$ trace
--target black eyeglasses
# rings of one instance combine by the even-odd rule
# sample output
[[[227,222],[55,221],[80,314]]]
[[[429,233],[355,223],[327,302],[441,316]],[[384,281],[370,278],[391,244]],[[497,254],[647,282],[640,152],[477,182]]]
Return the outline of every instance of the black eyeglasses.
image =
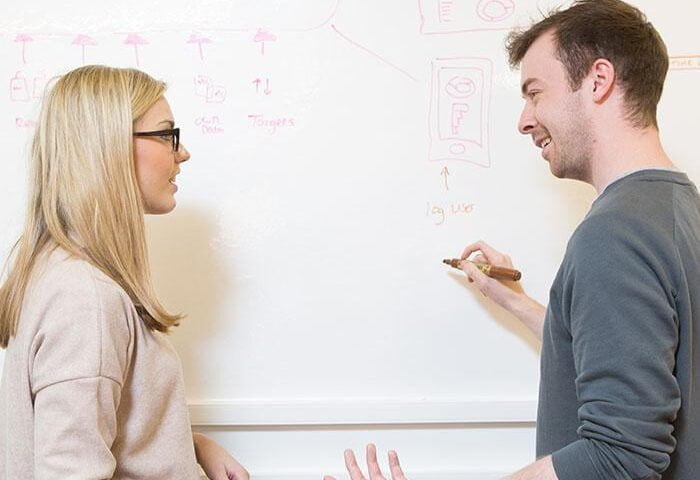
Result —
[[[165,138],[170,138],[172,144],[173,152],[179,152],[180,128],[174,128],[172,129],[160,130],[156,131],[140,132],[134,132],[132,136],[143,137],[152,137],[152,136]]]

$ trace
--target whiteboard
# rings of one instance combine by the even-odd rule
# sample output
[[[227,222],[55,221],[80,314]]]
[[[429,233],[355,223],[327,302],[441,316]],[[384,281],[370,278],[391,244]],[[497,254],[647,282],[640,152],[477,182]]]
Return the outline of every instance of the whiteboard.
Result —
[[[169,309],[189,314],[172,336],[183,362],[189,401],[283,402],[354,399],[404,399],[476,402],[534,401],[537,395],[539,347],[524,327],[469,288],[462,276],[440,262],[460,254],[465,245],[482,238],[513,257],[528,292],[543,304],[570,235],[596,195],[590,186],[554,179],[530,139],[515,131],[520,110],[519,73],[509,71],[503,50],[504,37],[511,26],[527,23],[549,4],[523,0],[406,0],[206,1],[101,2],[33,0],[0,6],[0,75],[8,90],[0,98],[0,146],[5,155],[0,183],[0,254],[6,255],[21,229],[26,191],[26,146],[36,118],[41,91],[50,77],[87,63],[140,68],[169,84],[167,95],[192,159],[182,166],[176,210],[171,215],[147,218],[152,266],[158,292]],[[700,172],[692,140],[699,124],[700,45],[693,20],[700,15],[700,6],[690,2],[666,2],[636,1],[660,31],[673,58],[660,111],[661,134],[674,161],[697,182]]]

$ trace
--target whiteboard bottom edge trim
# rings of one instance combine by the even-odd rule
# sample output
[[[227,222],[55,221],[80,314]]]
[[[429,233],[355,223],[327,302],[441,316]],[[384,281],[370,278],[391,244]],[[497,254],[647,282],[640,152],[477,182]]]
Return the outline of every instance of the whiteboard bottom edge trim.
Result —
[[[305,426],[322,425],[326,426],[363,425],[463,424],[534,424],[536,417],[537,399],[514,400],[428,399],[393,399],[358,398],[345,400],[331,399],[258,399],[198,400],[188,402],[191,424],[197,426]]]

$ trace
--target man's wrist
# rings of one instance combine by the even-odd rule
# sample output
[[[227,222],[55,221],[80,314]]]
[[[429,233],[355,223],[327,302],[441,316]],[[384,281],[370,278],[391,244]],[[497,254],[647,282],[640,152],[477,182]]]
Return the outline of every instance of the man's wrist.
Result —
[[[541,339],[546,309],[547,308],[524,293],[520,293],[510,306],[509,311],[515,316],[539,338]]]
[[[538,303],[526,294],[527,293],[516,293],[510,302],[509,301],[508,310],[514,315],[524,321],[530,317],[536,315]]]

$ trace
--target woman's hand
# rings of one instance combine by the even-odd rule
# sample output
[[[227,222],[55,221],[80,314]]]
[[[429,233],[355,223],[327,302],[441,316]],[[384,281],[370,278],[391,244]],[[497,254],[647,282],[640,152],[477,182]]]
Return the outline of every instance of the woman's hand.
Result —
[[[205,473],[210,480],[249,480],[249,473],[222,447],[213,440],[200,433],[193,433],[193,439],[197,461],[203,469]]]

